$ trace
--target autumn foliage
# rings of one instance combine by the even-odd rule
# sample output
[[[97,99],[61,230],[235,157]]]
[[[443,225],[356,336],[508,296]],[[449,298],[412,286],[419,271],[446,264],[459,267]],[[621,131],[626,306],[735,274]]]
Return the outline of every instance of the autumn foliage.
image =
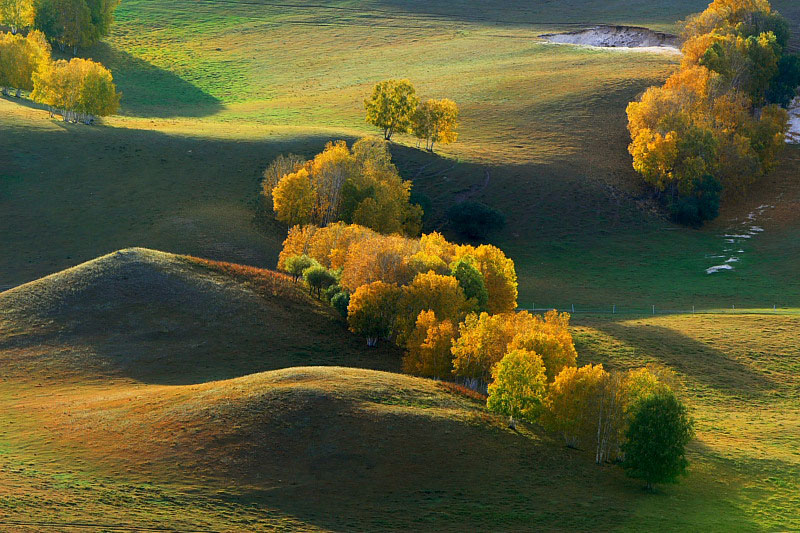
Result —
[[[788,27],[784,19],[772,10],[766,0],[714,0],[705,11],[686,20],[681,68],[661,86],[649,88],[638,101],[630,103],[627,110],[634,168],[658,194],[679,222],[698,224],[717,215],[721,189],[729,195],[739,195],[772,168],[784,144],[788,115],[780,106],[789,104],[800,81],[800,59],[787,53]]]
[[[413,85],[406,79],[400,80],[392,79],[379,82],[373,88],[371,96],[365,100],[366,121],[382,130],[385,141],[391,140],[394,133],[412,133],[418,138],[425,141],[425,148],[432,153],[435,143],[446,144],[455,142],[457,138],[459,111],[457,104],[451,99],[429,99],[420,103]]]
[[[402,180],[397,169],[392,163],[386,142],[375,138],[365,138],[354,143],[351,150],[344,141],[328,143],[323,151],[311,160],[303,161],[294,155],[280,156],[265,170],[261,193],[270,200],[277,219],[291,226],[312,223],[323,226],[339,221],[363,225],[382,233],[402,233],[408,235],[417,235],[421,229],[422,211],[420,207],[410,203],[411,182]]]

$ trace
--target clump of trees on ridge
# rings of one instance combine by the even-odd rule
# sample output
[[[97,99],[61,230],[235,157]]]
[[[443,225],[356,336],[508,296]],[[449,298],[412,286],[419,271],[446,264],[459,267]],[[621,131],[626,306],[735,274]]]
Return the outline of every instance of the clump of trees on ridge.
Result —
[[[425,142],[427,150],[432,152],[435,143],[447,144],[457,141],[457,134],[459,110],[457,104],[449,99],[429,99],[421,103],[413,86],[408,79],[399,80],[393,79],[380,82],[374,86],[372,94],[365,102],[366,121],[382,130],[385,140],[390,140],[395,133],[411,133]]]
[[[324,226],[338,221],[357,224],[385,233],[419,234],[422,224],[422,208],[410,202],[411,182],[403,180],[392,162],[387,142],[373,137],[368,137],[355,142],[350,150],[344,140],[328,143],[323,152],[307,162],[295,155],[280,156],[265,170],[261,193],[266,200],[271,202],[277,219],[291,226],[311,223]]]
[[[688,19],[685,23],[683,53],[680,69],[669,78],[663,86],[649,88],[638,101],[630,103],[627,110],[632,141],[629,147],[634,168],[657,193],[676,221],[692,226],[717,217],[721,193],[739,195],[772,168],[784,145],[789,116],[784,108],[792,100],[800,83],[800,57],[787,52],[789,34],[787,20],[772,10],[767,0],[714,0],[705,11]]]
[[[473,389],[488,391],[487,408],[508,416],[512,428],[521,420],[539,423],[563,437],[566,445],[592,451],[596,462],[619,462],[631,476],[641,478],[651,487],[655,483],[673,482],[686,472],[685,446],[692,437],[692,423],[687,411],[669,385],[674,381],[670,373],[657,367],[620,372],[608,372],[600,365],[576,366],[578,356],[569,328],[569,315],[552,310],[542,316],[516,311],[517,281],[513,261],[495,246],[456,245],[435,232],[416,239],[396,235],[383,235],[363,226],[337,222],[324,227],[309,225],[291,227],[279,259],[279,269],[307,282],[309,290],[326,299],[345,317],[351,331],[364,337],[370,347],[385,339],[405,349],[403,368],[406,373],[438,379],[454,379]]]

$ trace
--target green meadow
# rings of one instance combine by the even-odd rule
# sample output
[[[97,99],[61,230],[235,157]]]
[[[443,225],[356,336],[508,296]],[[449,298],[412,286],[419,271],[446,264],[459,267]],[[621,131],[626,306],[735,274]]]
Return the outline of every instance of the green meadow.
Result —
[[[111,37],[81,53],[109,66],[123,95],[121,113],[93,127],[58,122],[29,100],[0,97],[0,528],[12,530],[350,531],[441,530],[790,531],[800,529],[800,398],[796,384],[800,371],[800,146],[788,146],[777,168],[745,197],[728,199],[718,219],[698,231],[670,223],[640,188],[628,154],[625,106],[648,86],[663,82],[680,60],[675,54],[592,49],[543,43],[539,35],[602,23],[635,25],[675,32],[681,19],[706,7],[707,0],[634,1],[470,2],[191,0],[122,0]],[[616,467],[597,467],[588,455],[568,449],[535,425],[514,432],[472,398],[432,381],[398,375],[400,352],[387,346],[371,352],[327,309],[293,286],[265,293],[259,271],[240,278],[185,255],[273,270],[287,229],[266,216],[258,197],[262,171],[277,154],[292,152],[312,158],[329,141],[379,133],[364,122],[363,101],[377,80],[409,77],[422,97],[453,98],[461,108],[460,141],[427,154],[411,136],[398,136],[391,153],[403,177],[432,200],[424,229],[452,235],[445,211],[459,199],[480,200],[504,212],[508,225],[488,239],[516,261],[521,307],[576,309],[572,322],[579,366],[589,362],[620,370],[657,362],[673,369],[697,423],[697,439],[689,446],[690,476],[651,495]],[[800,48],[800,5],[794,0],[771,2],[791,21]],[[167,252],[131,251],[60,271],[131,246]],[[735,255],[733,270],[705,273]]]

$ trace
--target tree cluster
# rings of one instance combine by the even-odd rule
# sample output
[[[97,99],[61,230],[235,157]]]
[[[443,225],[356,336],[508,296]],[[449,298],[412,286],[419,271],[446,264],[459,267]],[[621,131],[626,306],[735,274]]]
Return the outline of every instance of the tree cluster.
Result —
[[[46,40],[41,32],[33,31],[23,38],[20,34],[0,33],[0,88],[4,96],[8,95],[10,90],[14,90],[16,96],[20,98],[22,90],[30,91],[34,89],[33,84],[34,73],[42,68],[51,61],[50,56],[50,47]]]
[[[411,182],[403,180],[392,162],[387,142],[376,138],[368,137],[355,142],[350,150],[344,141],[328,143],[322,153],[307,162],[294,155],[280,156],[265,170],[261,193],[271,201],[277,219],[292,226],[312,223],[323,226],[339,221],[365,226],[382,233],[418,234],[422,224],[422,208],[410,202]]]
[[[380,338],[390,338],[403,347],[415,330],[420,313],[433,310],[438,320],[449,320],[456,326],[472,312],[510,313],[516,308],[517,280],[513,262],[496,247],[485,245],[476,247],[451,243],[435,232],[416,239],[396,235],[383,235],[363,226],[338,222],[325,227],[309,225],[291,227],[279,258],[278,269],[297,275],[292,269],[296,257],[308,256],[330,271],[337,273],[338,287],[349,295],[348,317],[351,329],[367,338],[372,345]],[[372,309],[391,314],[389,322],[373,314]],[[374,324],[380,324],[380,334],[374,335]]]
[[[303,277],[311,291],[328,300],[346,319],[350,330],[365,338],[369,347],[385,339],[405,349],[403,371],[415,375],[459,381],[471,389],[488,392],[487,408],[509,416],[512,428],[518,419],[539,422],[563,437],[567,446],[593,450],[596,462],[621,461],[630,474],[651,484],[673,481],[686,470],[685,446],[692,437],[692,424],[685,408],[671,390],[672,376],[666,370],[645,368],[626,372],[606,372],[601,365],[576,366],[577,354],[569,327],[569,315],[552,310],[542,316],[516,311],[517,283],[513,261],[494,246],[455,245],[434,232],[416,240],[398,235],[382,235],[366,227],[338,222],[325,227],[309,225],[291,227],[277,265],[296,279]]]
[[[18,98],[23,90],[30,91],[32,100],[46,105],[63,116],[65,121],[92,123],[95,116],[105,116],[115,113],[118,109],[121,96],[117,91],[110,71],[100,64],[90,60],[75,58],[69,61],[61,60],[54,62],[51,57],[51,49],[43,33],[32,29],[25,38],[21,34],[0,33],[0,86],[3,95],[9,95],[9,89],[15,90],[15,94]]]
[[[77,48],[91,45],[109,34],[113,22],[114,12],[120,0],[0,0],[0,24],[8,25],[14,35],[20,30],[32,28],[42,32],[50,42],[57,44],[62,51],[67,48],[72,48],[73,54],[77,53]]]
[[[44,64],[33,76],[33,92],[31,96],[34,101],[48,105],[50,109],[62,115],[64,121],[79,122],[90,124],[94,122],[94,117],[114,114],[118,110],[121,96],[117,91],[110,71],[99,63],[86,59],[74,58],[69,61],[61,60]]]
[[[432,152],[435,143],[447,144],[457,141],[457,134],[459,110],[457,104],[449,99],[429,99],[421,103],[413,86],[408,79],[398,80],[393,79],[380,82],[374,86],[372,94],[365,102],[366,121],[382,130],[385,139],[390,141],[394,133],[411,133],[421,140],[425,141],[426,149]]]
[[[578,368],[574,364],[564,366],[551,382],[546,375],[547,368],[533,350],[518,348],[509,352],[493,368],[487,403],[489,409],[517,418],[540,422],[563,438],[566,445],[574,448],[592,450],[597,464],[612,461],[620,463],[631,477],[643,479],[649,489],[656,483],[675,482],[687,472],[686,446],[693,437],[693,423],[686,408],[671,388],[672,374],[663,369],[654,367],[620,372],[607,372],[602,365],[588,365]]]
[[[685,21],[683,56],[680,69],[669,78],[663,86],[649,88],[638,101],[629,104],[627,111],[632,142],[629,147],[635,169],[658,193],[677,221],[692,225],[717,217],[721,192],[739,194],[773,167],[783,146],[788,125],[788,115],[784,108],[792,100],[800,83],[800,58],[787,52],[789,33],[785,19],[771,9],[767,0],[714,0],[705,11]]]

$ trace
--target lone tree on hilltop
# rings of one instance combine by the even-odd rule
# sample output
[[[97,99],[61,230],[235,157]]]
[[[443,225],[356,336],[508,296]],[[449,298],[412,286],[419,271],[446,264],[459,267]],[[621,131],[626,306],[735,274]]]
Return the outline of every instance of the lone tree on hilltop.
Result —
[[[380,82],[374,86],[371,97],[365,100],[366,121],[383,130],[385,140],[391,140],[392,135],[397,132],[408,132],[411,125],[412,117],[418,103],[415,89],[408,79],[398,80],[393,79]]]

